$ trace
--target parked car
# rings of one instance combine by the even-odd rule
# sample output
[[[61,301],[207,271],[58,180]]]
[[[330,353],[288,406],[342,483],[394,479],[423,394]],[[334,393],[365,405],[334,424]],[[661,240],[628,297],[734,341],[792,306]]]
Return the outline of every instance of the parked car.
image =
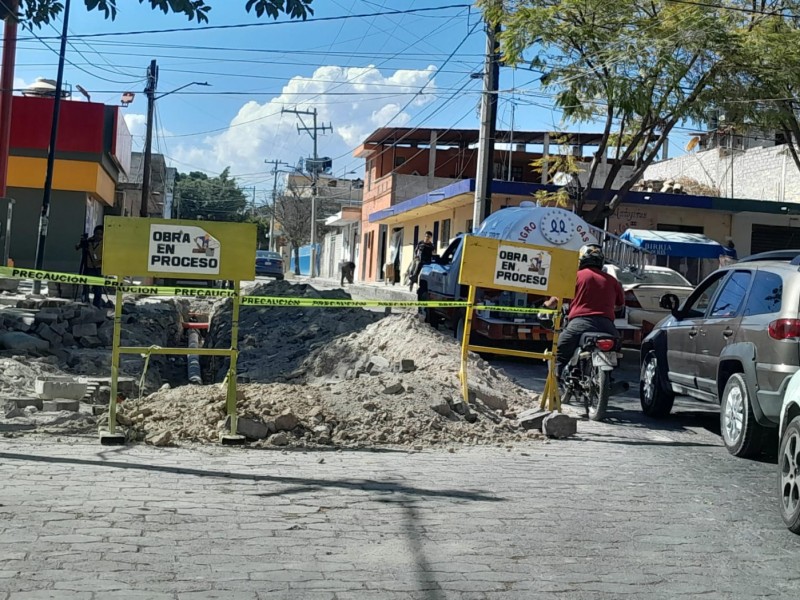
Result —
[[[258,250],[256,253],[255,266],[256,276],[269,276],[280,280],[284,279],[284,262],[282,256],[277,252]]]
[[[778,493],[781,517],[788,528],[796,534],[800,534],[800,387],[800,370],[791,378],[784,397],[780,417],[780,448],[778,458]]]
[[[669,310],[660,306],[661,297],[667,293],[674,293],[682,303],[690,294],[694,287],[688,280],[675,270],[666,267],[654,266],[647,266],[638,271],[633,271],[613,265],[606,265],[605,270],[619,280],[625,293],[625,301],[628,322],[632,325],[640,327],[646,322],[655,325],[670,314]]]
[[[665,294],[661,305],[672,313],[660,323],[642,342],[640,396],[642,410],[650,416],[659,417],[669,414],[676,394],[720,404],[720,421],[723,441],[729,452],[736,456],[755,456],[768,443],[772,443],[780,420],[782,403],[790,379],[800,366],[800,279],[799,261],[746,259],[718,270],[705,279],[681,305],[676,294]]]

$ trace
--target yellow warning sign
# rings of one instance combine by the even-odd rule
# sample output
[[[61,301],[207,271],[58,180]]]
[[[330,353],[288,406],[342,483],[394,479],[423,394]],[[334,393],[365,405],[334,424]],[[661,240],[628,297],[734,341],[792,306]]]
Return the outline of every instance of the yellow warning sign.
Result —
[[[255,224],[120,217],[106,217],[103,250],[103,274],[109,276],[139,276],[207,280],[250,280],[255,278],[255,260],[257,228]]]
[[[569,298],[574,297],[578,262],[578,252],[552,247],[536,246],[479,236],[466,236],[460,275],[460,283],[481,288],[488,288]]]

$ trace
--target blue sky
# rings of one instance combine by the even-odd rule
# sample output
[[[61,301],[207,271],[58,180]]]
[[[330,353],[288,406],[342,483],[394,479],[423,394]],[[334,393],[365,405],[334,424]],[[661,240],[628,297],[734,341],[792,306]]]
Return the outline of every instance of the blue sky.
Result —
[[[327,22],[298,22],[208,31],[180,16],[155,12],[133,0],[121,0],[117,21],[106,21],[100,13],[86,11],[82,0],[74,0],[69,29],[74,36],[108,32],[113,36],[72,39],[67,55],[66,82],[88,89],[94,101],[117,104],[122,91],[137,91],[136,101],[124,110],[138,148],[143,142],[145,99],[142,93],[147,64],[155,57],[160,65],[160,94],[194,81],[208,82],[211,87],[193,87],[158,100],[158,135],[154,145],[181,171],[202,170],[214,174],[228,165],[243,185],[257,186],[259,197],[272,188],[264,159],[279,159],[293,164],[312,153],[310,137],[296,133],[296,116],[279,114],[281,107],[319,110],[321,123],[332,124],[334,132],[320,138],[319,155],[334,157],[334,174],[354,172],[363,177],[363,161],[352,157],[352,149],[369,133],[382,125],[477,128],[480,81],[468,76],[481,70],[485,41],[476,8],[456,8],[415,14],[352,17],[358,14],[461,4],[456,0],[314,0],[315,17],[350,17]],[[547,98],[538,96],[537,74],[521,70],[502,69],[499,126],[509,128],[513,102],[515,129],[553,129],[560,125],[559,115],[550,109]],[[20,31],[16,76],[18,86],[43,76],[55,79],[60,22],[33,32],[42,39],[33,39],[28,31]],[[273,23],[271,19],[258,19],[244,10],[245,0],[207,0],[212,6],[210,25]],[[154,34],[120,35],[126,32],[180,27],[186,31]],[[580,127],[585,131],[598,129],[591,124]]]

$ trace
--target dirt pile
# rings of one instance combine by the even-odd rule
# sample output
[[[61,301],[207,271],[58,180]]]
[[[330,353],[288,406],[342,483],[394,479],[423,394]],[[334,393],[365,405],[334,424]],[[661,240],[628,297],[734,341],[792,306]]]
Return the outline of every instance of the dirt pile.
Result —
[[[299,363],[291,372],[282,375],[272,366],[271,376],[287,379],[291,382],[241,385],[239,402],[240,432],[263,446],[304,446],[331,445],[345,447],[388,444],[414,446],[467,443],[509,444],[538,435],[521,430],[513,419],[519,411],[536,406],[537,398],[477,356],[469,355],[470,388],[476,391],[469,413],[464,414],[460,400],[459,364],[460,350],[456,341],[421,323],[415,314],[385,316],[362,329],[322,342],[302,360],[298,356],[281,364]],[[120,422],[132,428],[139,439],[167,431],[173,440],[216,441],[225,424],[225,390],[219,385],[204,387],[185,387],[159,392],[139,401],[124,403]],[[297,339],[295,344],[308,349],[307,339]],[[285,350],[294,356],[295,345],[288,345]],[[334,320],[349,329],[353,325]],[[357,323],[366,318],[359,314]]]
[[[297,369],[313,350],[327,343],[336,337],[358,331],[381,318],[382,314],[357,308],[349,309],[340,308],[330,309],[287,307],[248,307],[240,308],[240,321],[238,372],[241,381],[256,383],[283,382]],[[292,284],[286,281],[274,281],[256,286],[249,295],[343,300],[352,298],[341,289],[326,291],[318,290],[308,284]],[[207,346],[217,348],[230,348],[232,301],[228,299],[218,303],[212,315]],[[227,359],[219,359],[211,362],[211,370],[215,381],[222,381],[225,377],[229,364]]]

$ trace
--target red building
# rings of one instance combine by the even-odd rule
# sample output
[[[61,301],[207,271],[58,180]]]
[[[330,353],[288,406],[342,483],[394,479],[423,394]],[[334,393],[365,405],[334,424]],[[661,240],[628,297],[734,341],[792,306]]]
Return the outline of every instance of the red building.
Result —
[[[50,212],[50,220],[43,267],[48,270],[77,272],[81,255],[73,249],[83,232],[91,232],[95,225],[101,224],[105,208],[114,205],[116,185],[120,174],[129,168],[132,140],[119,107],[64,99],[61,104]],[[14,200],[10,256],[17,266],[30,267],[34,265],[42,202],[54,100],[50,98],[15,96],[13,100],[7,196]]]

